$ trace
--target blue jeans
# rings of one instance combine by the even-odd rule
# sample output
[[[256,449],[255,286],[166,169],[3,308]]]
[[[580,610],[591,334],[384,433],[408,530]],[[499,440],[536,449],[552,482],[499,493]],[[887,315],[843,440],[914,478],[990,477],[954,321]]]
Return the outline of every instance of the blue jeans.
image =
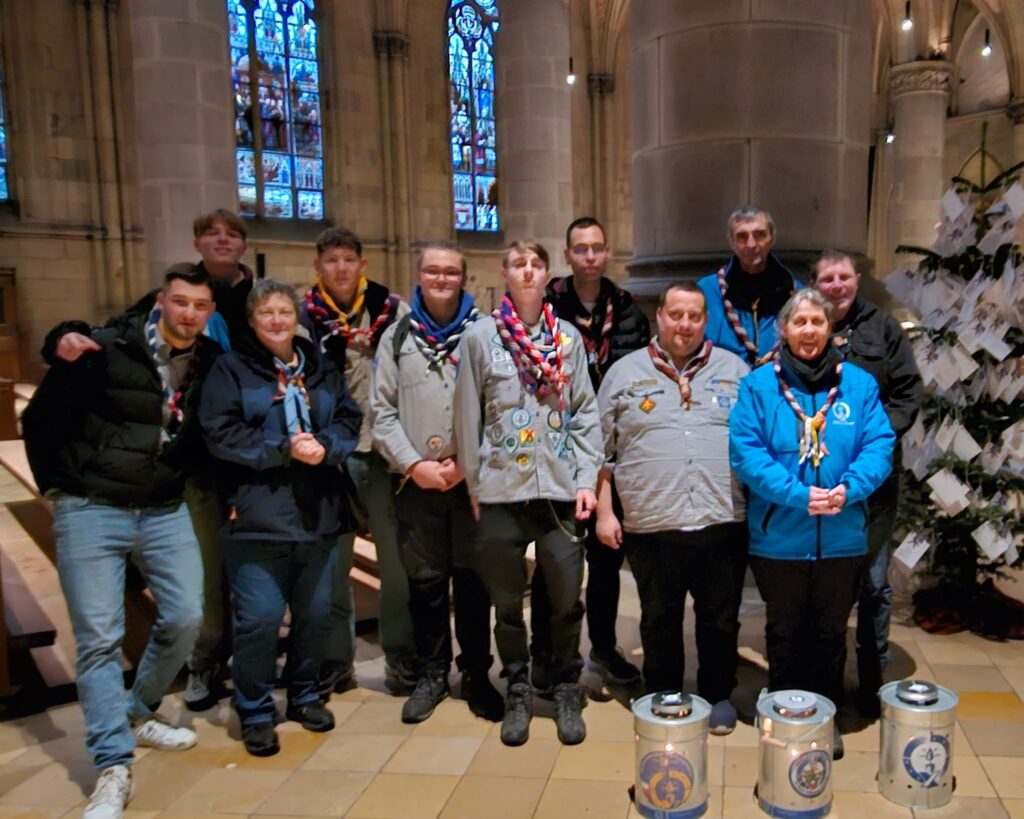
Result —
[[[287,605],[292,613],[285,671],[289,706],[298,707],[318,700],[317,681],[330,625],[331,596],[338,553],[336,537],[307,542],[238,539],[225,536],[221,542],[233,599],[234,625],[232,676],[234,684],[234,703],[243,726],[273,721],[275,713],[273,696],[279,628]]]
[[[55,498],[53,531],[57,542],[57,566],[77,645],[77,689],[86,724],[86,745],[97,769],[131,763],[136,742],[130,722],[153,714],[149,706],[159,702],[190,654],[202,620],[203,571],[197,542],[186,507],[139,509],[113,506],[62,493]],[[124,695],[121,646],[125,627],[124,602],[126,561],[129,556],[140,570],[157,603],[157,616],[127,701]]]

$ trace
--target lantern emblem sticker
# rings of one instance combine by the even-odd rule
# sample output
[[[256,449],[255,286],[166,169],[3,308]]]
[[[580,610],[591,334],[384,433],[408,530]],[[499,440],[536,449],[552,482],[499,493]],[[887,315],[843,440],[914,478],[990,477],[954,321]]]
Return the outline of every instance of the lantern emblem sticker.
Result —
[[[693,789],[694,774],[691,763],[679,754],[661,751],[655,751],[644,756],[640,764],[641,784],[644,795],[652,806],[662,811],[670,811],[684,804],[688,799]]]
[[[798,794],[806,798],[813,798],[819,796],[825,789],[829,781],[831,766],[831,755],[823,750],[813,750],[805,753],[796,758],[790,766],[789,773],[790,784]]]
[[[949,767],[951,756],[949,740],[947,736],[939,734],[931,734],[927,736],[914,737],[910,740],[903,751],[903,765],[909,776],[927,789],[939,786]]]

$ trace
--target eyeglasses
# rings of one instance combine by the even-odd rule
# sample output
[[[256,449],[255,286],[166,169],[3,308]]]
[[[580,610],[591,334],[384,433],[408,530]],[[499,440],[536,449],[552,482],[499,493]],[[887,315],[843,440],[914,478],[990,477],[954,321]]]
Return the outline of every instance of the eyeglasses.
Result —
[[[429,267],[421,269],[421,274],[433,278],[443,278],[451,280],[459,280],[463,275],[463,271],[459,268],[452,267],[448,268]]]
[[[586,255],[589,250],[595,255],[603,255],[607,250],[607,245],[600,243],[590,245],[582,244],[578,244],[571,247],[571,252],[575,255],[582,256]]]

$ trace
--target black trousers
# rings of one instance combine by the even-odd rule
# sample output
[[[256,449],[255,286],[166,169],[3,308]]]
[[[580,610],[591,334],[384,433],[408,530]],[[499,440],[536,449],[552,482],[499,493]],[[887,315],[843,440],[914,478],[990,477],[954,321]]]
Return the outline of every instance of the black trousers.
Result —
[[[528,679],[530,656],[522,608],[528,582],[525,558],[526,548],[531,541],[535,541],[537,565],[545,576],[544,599],[547,606],[547,632],[550,642],[550,670],[555,682],[576,682],[582,668],[579,647],[584,608],[580,598],[583,569],[582,545],[567,533],[575,532],[574,503],[543,500],[503,504],[481,504],[475,565],[494,603],[496,620],[494,633],[505,676],[514,681]]]
[[[818,560],[776,560],[751,555],[750,564],[761,595],[766,604],[766,636],[770,690],[796,688],[821,694],[837,702],[841,702],[847,621],[860,587],[865,557],[833,558]]]
[[[615,651],[617,643],[616,626],[620,587],[619,573],[622,568],[625,556],[622,549],[610,549],[598,540],[595,527],[596,515],[592,514],[585,531],[584,550],[588,571],[585,595],[587,629],[594,654],[607,657]],[[531,626],[532,634],[531,653],[535,662],[546,663],[546,659],[551,650],[551,641],[546,626],[550,616],[546,600],[547,595],[543,570],[539,565],[533,575],[531,587]],[[613,491],[613,507],[616,515],[621,521],[623,514],[618,495]]]
[[[647,692],[683,690],[684,662],[683,624],[686,594],[691,594],[694,600],[695,630],[699,664],[697,677],[698,693],[712,703],[728,698],[736,684],[738,621],[748,548],[747,524],[743,522],[710,526],[698,531],[669,531],[645,534],[626,533],[623,545],[637,583],[641,607],[640,635],[644,651],[643,676]]]
[[[423,489],[408,480],[395,499],[395,512],[397,517],[399,554],[409,579],[411,613],[416,651],[425,673],[448,674],[453,654],[449,617],[450,609],[449,582],[452,587],[456,635],[462,652],[457,662],[461,669],[484,674],[491,665],[490,646],[490,599],[483,583],[472,567],[472,550],[476,527],[464,482],[446,492]]]

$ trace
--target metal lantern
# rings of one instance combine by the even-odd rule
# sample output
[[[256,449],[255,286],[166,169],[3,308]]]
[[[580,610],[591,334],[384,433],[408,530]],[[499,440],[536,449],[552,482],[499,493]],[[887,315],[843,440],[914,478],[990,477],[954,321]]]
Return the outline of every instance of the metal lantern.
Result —
[[[950,690],[927,681],[906,680],[887,684],[879,692],[882,708],[879,767],[879,792],[893,802],[907,807],[934,808],[949,804],[955,784],[952,772],[955,714],[958,696]]]
[[[757,704],[759,738],[759,773],[756,793],[761,810],[770,816],[816,819],[829,813],[832,800],[832,773],[833,727],[836,707],[828,698],[798,689],[762,693]]]
[[[708,797],[707,775],[708,759],[708,731],[711,705],[701,697],[677,692],[662,692],[648,695],[634,702],[632,706],[636,736],[635,806],[641,815],[650,819],[696,819],[706,813]]]

